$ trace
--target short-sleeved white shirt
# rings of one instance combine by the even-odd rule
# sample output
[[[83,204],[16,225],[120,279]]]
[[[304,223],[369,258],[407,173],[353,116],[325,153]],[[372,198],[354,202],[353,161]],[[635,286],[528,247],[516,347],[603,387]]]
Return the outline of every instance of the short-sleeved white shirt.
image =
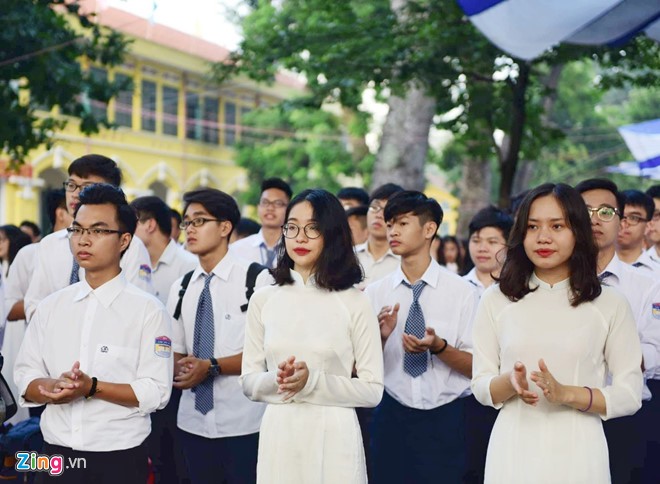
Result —
[[[41,417],[41,428],[46,442],[82,451],[113,451],[133,448],[141,444],[151,432],[150,413],[166,406],[170,396],[173,373],[173,361],[171,347],[171,319],[158,299],[127,282],[122,273],[94,290],[84,279],[51,295],[39,304],[29,325],[15,364],[14,378],[19,389],[19,404],[29,407],[40,406],[23,399],[27,388],[33,380],[41,378],[58,378],[61,374],[70,370],[75,361],[80,361],[80,370],[102,382],[130,384],[139,403],[139,407],[129,407],[97,399],[78,399],[68,404],[48,405]]]
[[[178,427],[187,432],[208,438],[215,438],[245,435],[258,432],[265,407],[263,404],[250,401],[244,394],[238,381],[238,375],[220,375],[214,378],[214,409],[205,415],[195,409],[195,395],[190,389],[184,390],[180,401],[177,422]],[[246,313],[241,310],[241,306],[246,303],[246,279],[249,262],[234,257],[228,252],[212,271],[214,276],[210,283],[210,288],[215,326],[214,357],[219,358],[242,354],[245,336]],[[183,299],[180,318],[174,322],[173,350],[177,353],[192,356],[196,313],[198,301],[205,284],[204,271],[199,265],[194,271]],[[167,306],[169,314],[173,314],[178,301],[181,278],[172,285]],[[263,271],[257,279],[256,288],[268,284],[273,281],[267,271]]]
[[[385,391],[403,405],[419,409],[432,409],[451,402],[458,398],[469,394],[470,379],[452,369],[435,356],[428,354],[428,371],[415,378],[404,372],[403,366],[404,350],[402,339],[407,318],[413,298],[411,289],[405,286],[402,282],[408,282],[400,267],[389,276],[369,285],[365,291],[376,314],[385,306],[400,305],[396,327],[387,340],[383,349],[384,359]],[[438,336],[447,340],[449,344],[463,351],[472,352],[472,323],[478,302],[478,296],[474,286],[432,260],[421,279],[427,283],[422,291],[419,300],[427,327],[432,327]]]

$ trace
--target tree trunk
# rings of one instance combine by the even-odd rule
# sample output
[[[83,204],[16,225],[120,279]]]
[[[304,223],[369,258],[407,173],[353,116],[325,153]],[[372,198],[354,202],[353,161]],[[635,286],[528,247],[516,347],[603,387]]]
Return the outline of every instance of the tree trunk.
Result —
[[[372,187],[376,187],[389,182],[396,183],[407,189],[424,191],[425,186],[424,167],[429,147],[428,137],[434,114],[436,110],[436,102],[434,98],[428,96],[422,88],[411,85],[404,98],[392,95],[388,101],[389,111],[383,129],[380,145],[374,168]]]
[[[462,168],[462,178],[460,186],[461,200],[459,211],[459,216],[456,235],[461,238],[467,238],[469,224],[474,215],[481,209],[487,206],[490,202],[490,195],[492,178],[491,175],[490,163],[486,160],[478,159],[468,159],[464,161]]]
[[[506,208],[510,206],[510,198],[512,194],[514,181],[519,158],[526,118],[526,94],[529,82],[531,68],[529,63],[524,62],[519,62],[519,75],[515,81],[511,81],[512,97],[512,110],[508,141],[502,148],[503,155],[500,161],[501,179],[499,194],[499,207]]]

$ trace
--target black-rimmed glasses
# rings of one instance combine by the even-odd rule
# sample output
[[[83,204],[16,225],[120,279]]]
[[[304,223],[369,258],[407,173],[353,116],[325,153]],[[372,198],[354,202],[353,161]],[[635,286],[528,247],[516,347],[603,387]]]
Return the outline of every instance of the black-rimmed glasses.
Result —
[[[120,230],[107,229],[95,227],[90,228],[86,228],[79,226],[74,226],[66,228],[68,238],[79,238],[83,236],[86,231],[90,238],[97,239],[103,236],[113,234],[123,234],[124,232]]]
[[[219,222],[223,221],[219,219],[215,219],[200,217],[188,221],[184,221],[179,224],[179,228],[182,230],[186,230],[188,226],[192,225],[192,226],[196,228],[200,227],[206,223],[213,221]]]

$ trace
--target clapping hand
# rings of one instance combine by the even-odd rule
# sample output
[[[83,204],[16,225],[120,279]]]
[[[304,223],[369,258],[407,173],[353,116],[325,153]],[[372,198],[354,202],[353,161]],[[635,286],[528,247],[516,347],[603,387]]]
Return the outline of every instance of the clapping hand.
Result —
[[[564,403],[564,386],[557,381],[548,369],[543,359],[539,359],[539,371],[532,372],[530,377],[540,389],[541,388],[546,399],[551,403],[557,403],[559,404]]]
[[[525,366],[522,362],[518,361],[514,364],[514,369],[510,372],[510,382],[517,395],[527,404],[534,406],[538,404],[539,396],[535,393],[530,391],[528,382],[526,376],[526,370]]]
[[[384,342],[389,337],[395,328],[397,323],[397,318],[400,305],[397,302],[393,307],[387,306],[382,307],[377,317],[379,323],[381,335],[381,338]]]

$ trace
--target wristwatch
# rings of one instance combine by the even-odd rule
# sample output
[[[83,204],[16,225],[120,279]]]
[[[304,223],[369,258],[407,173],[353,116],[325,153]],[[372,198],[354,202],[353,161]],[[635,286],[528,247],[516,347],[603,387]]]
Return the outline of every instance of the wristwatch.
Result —
[[[209,368],[208,369],[208,376],[211,377],[216,377],[221,374],[221,368],[216,358],[209,358],[210,362],[211,363]]]

